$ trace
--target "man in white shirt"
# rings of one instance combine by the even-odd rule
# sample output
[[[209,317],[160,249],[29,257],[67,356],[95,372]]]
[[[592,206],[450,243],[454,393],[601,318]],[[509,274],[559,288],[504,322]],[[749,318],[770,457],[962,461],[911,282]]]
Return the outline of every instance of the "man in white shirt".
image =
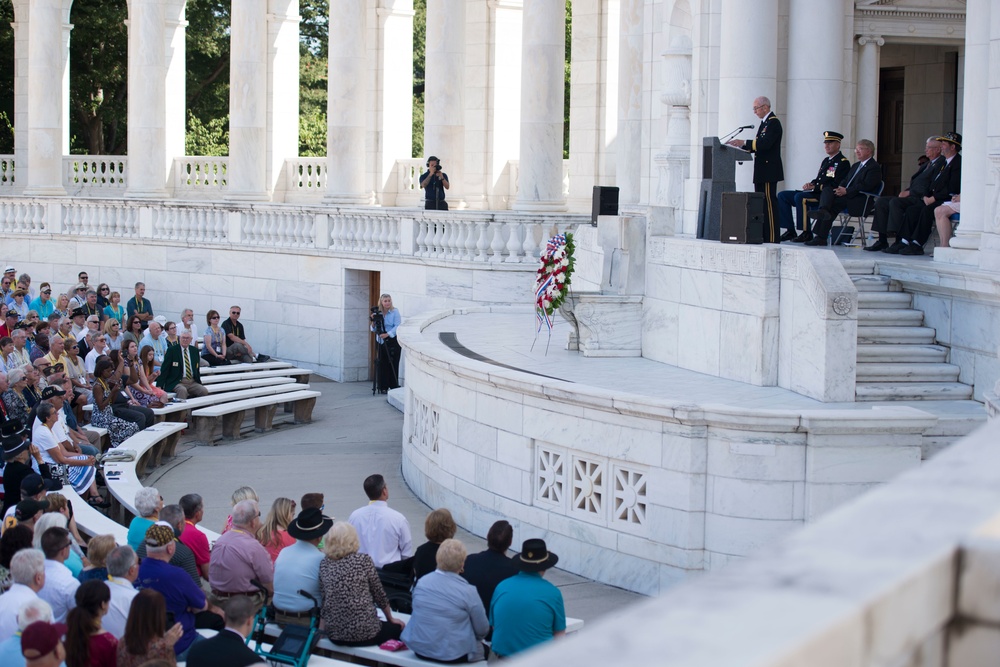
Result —
[[[402,514],[389,508],[387,504],[389,493],[383,476],[374,474],[365,479],[364,486],[366,494],[370,500],[369,504],[354,511],[350,516],[348,521],[357,531],[360,544],[359,552],[369,554],[377,568],[383,568],[386,564],[394,563],[413,556],[413,549],[410,528],[406,519]]]
[[[155,320],[150,322],[147,330],[145,334],[139,342],[139,349],[147,345],[153,348],[154,352],[154,364],[157,368],[161,366],[167,349],[167,342],[166,337],[163,333],[163,328],[159,321]]]
[[[42,553],[33,549],[23,549],[14,554],[11,561],[11,575],[14,582],[11,588],[0,596],[0,642],[13,636],[18,629],[17,618],[18,613],[25,604],[37,599],[46,582],[45,559]]]
[[[76,606],[75,593],[80,584],[63,562],[69,557],[72,542],[66,529],[58,527],[51,527],[44,532],[41,539],[42,551],[45,557],[44,568],[45,576],[44,585],[37,594],[52,606],[55,623],[65,623],[68,612]]]
[[[109,602],[108,611],[102,620],[102,627],[117,638],[121,639],[125,631],[125,627],[132,601],[138,592],[134,587],[134,583],[138,576],[139,569],[137,556],[130,546],[124,545],[116,548],[110,552],[106,559],[106,563],[109,576],[107,584],[111,592],[111,598]]]

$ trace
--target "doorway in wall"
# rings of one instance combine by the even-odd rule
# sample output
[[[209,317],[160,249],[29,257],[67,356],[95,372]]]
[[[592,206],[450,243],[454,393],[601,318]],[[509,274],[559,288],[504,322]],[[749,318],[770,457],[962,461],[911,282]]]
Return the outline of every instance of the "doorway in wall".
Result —
[[[904,97],[905,67],[894,67],[880,69],[878,116],[878,136],[876,146],[876,160],[882,167],[885,184],[883,195],[897,195],[902,187],[901,182],[903,178],[902,167],[904,132]]]
[[[345,269],[343,282],[344,296],[343,325],[344,347],[343,374],[345,382],[371,380],[371,347],[374,343],[369,327],[369,305],[376,303],[379,286],[379,273],[363,270]],[[376,297],[370,296],[373,289]]]

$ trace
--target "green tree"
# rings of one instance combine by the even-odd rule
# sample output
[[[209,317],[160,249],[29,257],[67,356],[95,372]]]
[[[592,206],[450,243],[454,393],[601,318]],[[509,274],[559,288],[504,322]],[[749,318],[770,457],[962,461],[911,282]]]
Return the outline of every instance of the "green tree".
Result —
[[[426,0],[414,0],[413,41],[413,85],[412,158],[419,158],[423,156],[425,72],[426,20]]]
[[[14,32],[11,24],[15,21],[12,0],[0,0],[0,154],[12,154],[14,150],[13,124],[14,112]]]
[[[321,157],[326,155],[327,149],[328,52],[328,32],[329,0],[300,0],[300,14],[302,18],[300,25],[300,71],[299,156]]]
[[[186,64],[187,118],[186,152],[190,155],[228,155],[230,50],[230,12],[231,0],[188,0],[186,7],[186,17],[188,24],[186,31],[187,60]]]
[[[74,0],[70,18],[74,26],[70,42],[70,119],[71,153],[122,155],[127,152],[127,120],[128,36],[125,22],[128,16],[126,0]]]
[[[570,119],[571,79],[571,58],[572,36],[572,4],[571,0],[566,0],[565,7],[565,45],[564,86],[564,116],[563,139],[563,159],[569,159]]]

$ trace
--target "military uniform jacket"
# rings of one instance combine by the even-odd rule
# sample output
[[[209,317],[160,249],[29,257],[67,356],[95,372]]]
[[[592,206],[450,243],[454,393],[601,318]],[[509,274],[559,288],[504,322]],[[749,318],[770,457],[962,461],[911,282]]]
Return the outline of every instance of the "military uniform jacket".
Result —
[[[783,167],[780,152],[783,129],[780,122],[772,111],[762,121],[758,128],[756,138],[744,142],[743,149],[755,154],[753,179],[753,183],[774,183],[784,180]]]
[[[838,152],[835,156],[827,156],[822,162],[817,175],[811,182],[817,191],[829,186],[834,187],[842,181],[843,181],[850,167],[850,162],[842,153]]]
[[[936,200],[935,205],[948,201],[950,201],[952,195],[961,193],[961,155],[957,153],[950,163],[945,163],[942,159],[942,165],[937,173],[932,177],[929,196],[933,196]]]

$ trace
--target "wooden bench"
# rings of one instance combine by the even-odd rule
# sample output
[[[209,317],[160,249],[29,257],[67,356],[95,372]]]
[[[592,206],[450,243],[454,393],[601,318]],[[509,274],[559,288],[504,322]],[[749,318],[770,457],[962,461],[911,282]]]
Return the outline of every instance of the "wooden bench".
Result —
[[[294,377],[298,383],[308,383],[310,379],[311,371],[307,369],[293,368],[288,369],[256,370],[233,374],[214,374],[201,376],[202,384],[206,386],[217,383],[224,382],[230,382],[236,380],[242,380],[257,379],[275,377]]]
[[[321,395],[319,391],[300,390],[289,392],[277,392],[271,395],[224,403],[191,411],[191,417],[195,432],[194,437],[197,442],[212,445],[216,438],[216,433],[221,431],[221,437],[229,439],[239,439],[241,426],[247,410],[255,409],[254,426],[257,432],[271,431],[274,414],[280,404],[293,404],[294,423],[309,423],[312,419],[312,412],[316,399]]]
[[[288,368],[294,368],[293,364],[279,361],[269,361],[261,363],[243,363],[201,368],[199,372],[203,375],[211,375],[250,371],[251,370],[270,370]]]
[[[91,506],[73,490],[72,486],[65,486],[58,493],[62,494],[73,505],[73,514],[79,529],[92,537],[97,535],[110,534],[114,535],[117,544],[122,545],[127,544],[127,528],[107,516],[97,509]]]
[[[317,649],[329,653],[347,656],[367,662],[380,663],[402,667],[427,667],[431,665],[440,665],[440,663],[419,658],[412,650],[408,649],[401,651],[384,651],[377,646],[353,647],[343,646],[332,642],[323,635],[317,645]],[[585,625],[582,619],[566,617],[566,630],[567,634],[579,631]],[[282,630],[278,625],[272,623],[266,626],[265,636],[277,638]],[[394,612],[393,616],[406,622],[410,621],[410,615]],[[385,619],[379,611],[379,618]]]

